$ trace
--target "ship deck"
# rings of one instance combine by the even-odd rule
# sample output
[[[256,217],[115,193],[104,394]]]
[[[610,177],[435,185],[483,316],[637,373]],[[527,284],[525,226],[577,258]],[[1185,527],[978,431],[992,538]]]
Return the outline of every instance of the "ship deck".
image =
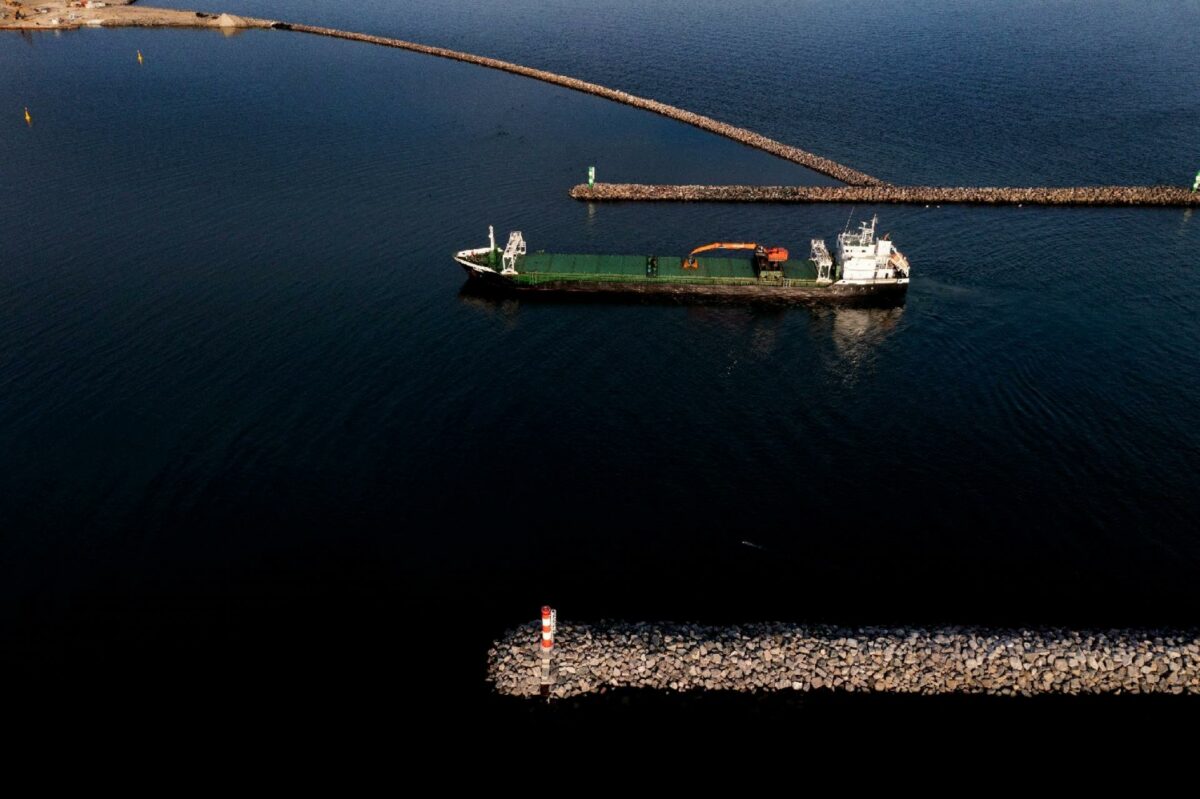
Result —
[[[626,278],[648,278],[646,255],[567,254],[536,252],[521,257],[516,267],[519,273],[531,273],[567,279],[577,276],[581,279],[595,279],[606,274]],[[697,269],[683,269],[680,255],[659,255],[657,259],[657,272],[655,276],[659,278],[699,278],[758,281],[751,259],[711,257],[697,257]],[[810,260],[787,260],[783,266],[784,277],[789,280],[816,281],[816,265]]]

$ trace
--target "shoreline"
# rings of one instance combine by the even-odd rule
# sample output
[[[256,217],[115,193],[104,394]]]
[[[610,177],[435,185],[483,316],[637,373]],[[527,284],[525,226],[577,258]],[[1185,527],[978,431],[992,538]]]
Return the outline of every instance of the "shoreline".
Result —
[[[77,0],[0,0],[7,3],[0,6],[0,30],[36,31],[75,30],[86,27],[136,27],[215,28],[229,30],[248,28],[268,29],[273,25],[273,21],[227,14],[167,9],[133,5],[137,0],[94,0],[90,3]]]

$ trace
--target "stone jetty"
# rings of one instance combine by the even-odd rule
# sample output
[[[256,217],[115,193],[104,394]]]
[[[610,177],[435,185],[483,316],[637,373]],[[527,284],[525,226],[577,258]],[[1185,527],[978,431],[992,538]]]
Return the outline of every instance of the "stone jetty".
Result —
[[[404,40],[294,23],[276,22],[271,27],[398,48],[464,62],[528,77],[652,112],[693,126],[769,153],[855,186],[886,186],[880,179],[831,160],[769,138],[758,133],[660,102],[578,79],[501,60],[454,50],[409,42]]]
[[[573,198],[586,201],[659,201],[793,203],[952,204],[1090,206],[1135,206],[1190,207],[1200,206],[1200,193],[1173,186],[1009,187],[939,187],[886,185],[866,186],[761,186],[739,185],[669,185],[598,183],[590,187],[585,184],[576,185],[570,193]]]
[[[877,178],[834,161],[740,127],[670,105],[579,79],[480,55],[393,38],[304,24],[211,13],[131,6],[134,0],[111,0],[95,4],[93,8],[77,7],[64,0],[5,0],[14,3],[11,11],[0,8],[0,29],[60,29],[94,25],[100,27],[145,26],[248,28],[267,28],[300,32],[402,49],[477,65],[543,81],[662,115],[802,165],[850,185],[862,186],[887,185]]]
[[[1200,631],[1180,632],[1124,630],[1090,631],[965,628],[844,628],[768,623],[724,627],[663,623],[566,624],[558,623],[551,662],[551,697],[566,698],[621,688],[639,688],[669,691],[735,691],[740,692],[829,690],[923,694],[962,693],[1004,695],[1129,693],[1200,694]],[[540,626],[532,623],[507,632],[489,651],[488,678],[501,695],[539,696],[541,679]]]

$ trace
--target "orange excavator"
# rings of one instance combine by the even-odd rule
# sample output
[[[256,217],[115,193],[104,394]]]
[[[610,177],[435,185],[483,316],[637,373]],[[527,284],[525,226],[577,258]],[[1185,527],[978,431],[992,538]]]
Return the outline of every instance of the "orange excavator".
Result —
[[[698,263],[695,256],[700,253],[718,249],[731,249],[754,250],[756,265],[760,271],[764,269],[775,271],[780,270],[789,256],[788,250],[781,247],[767,247],[754,243],[717,242],[708,244],[695,248],[683,260],[681,265],[683,269],[698,269]]]

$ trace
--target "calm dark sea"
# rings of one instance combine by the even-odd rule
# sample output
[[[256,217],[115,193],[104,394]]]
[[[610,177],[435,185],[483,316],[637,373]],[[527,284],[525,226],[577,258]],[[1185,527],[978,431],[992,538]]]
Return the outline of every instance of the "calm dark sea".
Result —
[[[349,682],[400,693],[396,675],[427,679],[430,652],[450,652],[448,684],[478,690],[488,640],[551,601],[565,618],[786,619],[809,622],[1187,626],[1198,620],[1200,412],[1200,218],[1185,210],[576,204],[566,193],[594,163],[602,181],[828,183],[804,169],[667,120],[526,79],[400,51],[275,31],[108,30],[0,37],[0,662],[14,675],[55,675],[82,685],[196,679],[210,685]],[[565,72],[744,125],[895,182],[980,185],[1189,182],[1200,163],[1200,7],[1194,4],[870,2],[365,2],[227,0],[225,10],[412,38]],[[773,309],[499,301],[465,296],[450,252],[520,228],[536,250],[681,253],[707,240],[758,240],[798,248],[874,211],[915,266],[908,302],[896,310]]]

